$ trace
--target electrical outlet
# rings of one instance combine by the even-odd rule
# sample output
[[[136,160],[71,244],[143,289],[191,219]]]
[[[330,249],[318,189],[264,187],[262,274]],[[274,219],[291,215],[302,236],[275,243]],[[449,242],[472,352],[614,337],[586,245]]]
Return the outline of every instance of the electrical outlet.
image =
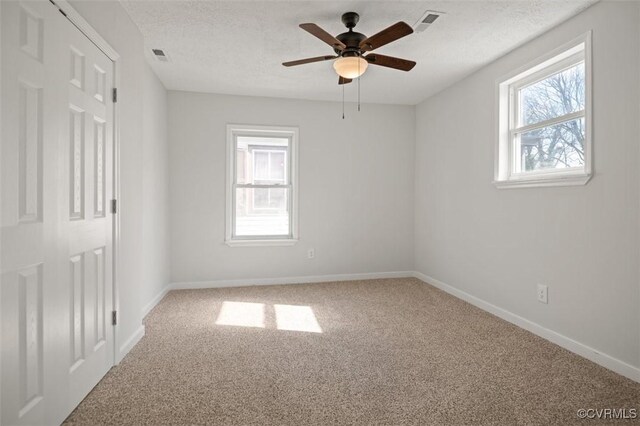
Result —
[[[537,286],[537,300],[542,303],[547,304],[548,304],[548,289],[547,285],[539,284]]]
[[[308,259],[313,259],[315,256],[315,250],[313,248],[309,248],[311,249],[308,249],[308,254],[307,252]]]

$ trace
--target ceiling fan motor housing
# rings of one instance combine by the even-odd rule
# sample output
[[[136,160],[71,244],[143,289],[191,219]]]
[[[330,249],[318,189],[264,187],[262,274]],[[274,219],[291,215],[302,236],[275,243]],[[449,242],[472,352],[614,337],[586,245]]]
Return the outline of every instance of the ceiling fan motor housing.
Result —
[[[360,56],[362,52],[359,47],[361,42],[367,38],[364,34],[358,32],[350,31],[339,34],[335,37],[347,46],[342,50],[338,48],[334,48],[335,53],[342,56]]]

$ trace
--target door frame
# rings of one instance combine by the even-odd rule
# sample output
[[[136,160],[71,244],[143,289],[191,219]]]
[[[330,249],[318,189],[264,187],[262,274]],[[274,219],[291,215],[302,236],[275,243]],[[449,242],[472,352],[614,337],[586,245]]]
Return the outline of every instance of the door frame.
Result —
[[[66,0],[48,0],[59,9],[66,18],[100,50],[110,59],[113,65],[113,88],[120,88],[120,55]],[[119,308],[118,276],[119,252],[119,244],[121,231],[119,214],[114,214],[112,210],[111,200],[108,200],[108,208],[112,218],[112,304],[111,311],[117,312]],[[113,138],[113,177],[112,181],[113,199],[118,200],[117,211],[119,213],[120,207],[120,144],[118,102],[112,102],[113,112],[113,126],[112,130]],[[118,340],[118,326],[112,322],[113,332],[113,343],[112,366],[120,363]]]

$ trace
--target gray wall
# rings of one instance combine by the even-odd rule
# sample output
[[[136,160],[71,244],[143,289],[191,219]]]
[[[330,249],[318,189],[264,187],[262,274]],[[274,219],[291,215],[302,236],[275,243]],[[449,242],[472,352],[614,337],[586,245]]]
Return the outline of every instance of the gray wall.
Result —
[[[191,282],[217,280],[303,276],[411,270],[413,265],[413,153],[415,140],[414,110],[413,106],[363,105],[363,112],[357,113],[353,104],[347,105],[347,119],[341,120],[341,104],[336,103],[218,95],[169,91],[169,115],[171,210],[171,273],[173,282]],[[299,243],[291,247],[228,247],[225,242],[226,123],[299,126]],[[307,249],[315,248],[315,259],[307,259]]]
[[[148,310],[149,304],[155,301],[170,281],[169,214],[169,149],[167,131],[167,92],[162,84],[150,67],[146,67],[144,81],[143,152],[144,161],[142,174],[143,184],[143,201],[142,210],[143,214],[141,262],[144,273],[141,279],[141,301],[144,314]]]
[[[640,4],[635,2],[602,2],[417,106],[416,115],[415,266],[420,272],[634,366],[640,366],[639,227],[640,175],[638,171],[640,131],[639,120],[640,78]],[[496,136],[496,82],[500,77],[591,29],[593,34],[594,116],[594,177],[586,186],[574,187],[498,190],[492,185]],[[549,285],[549,305],[536,301],[536,283]]]

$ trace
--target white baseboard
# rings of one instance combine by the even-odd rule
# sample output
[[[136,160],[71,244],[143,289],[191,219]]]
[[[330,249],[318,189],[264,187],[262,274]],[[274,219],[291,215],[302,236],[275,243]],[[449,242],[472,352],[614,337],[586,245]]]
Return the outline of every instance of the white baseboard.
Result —
[[[166,295],[171,289],[171,284],[168,285],[164,287],[152,300],[143,307],[142,312],[142,318],[144,319],[148,314]]]
[[[608,369],[637,382],[640,382],[640,368],[636,367],[590,347],[542,326],[529,320],[474,296],[436,279],[419,272],[415,272],[413,276],[426,283],[442,290],[477,307],[549,341]]]
[[[116,363],[119,363],[134,346],[144,337],[145,333],[145,326],[141,325],[120,347],[118,353],[118,358]]]
[[[193,289],[216,288],[234,287],[257,286],[269,285],[292,284],[299,284],[325,282],[344,281],[374,279],[415,277],[414,271],[393,271],[391,272],[361,273],[351,274],[342,274],[311,276],[285,277],[261,279],[238,279],[207,281],[193,282],[178,282],[170,284],[169,288],[173,290],[182,289]]]

